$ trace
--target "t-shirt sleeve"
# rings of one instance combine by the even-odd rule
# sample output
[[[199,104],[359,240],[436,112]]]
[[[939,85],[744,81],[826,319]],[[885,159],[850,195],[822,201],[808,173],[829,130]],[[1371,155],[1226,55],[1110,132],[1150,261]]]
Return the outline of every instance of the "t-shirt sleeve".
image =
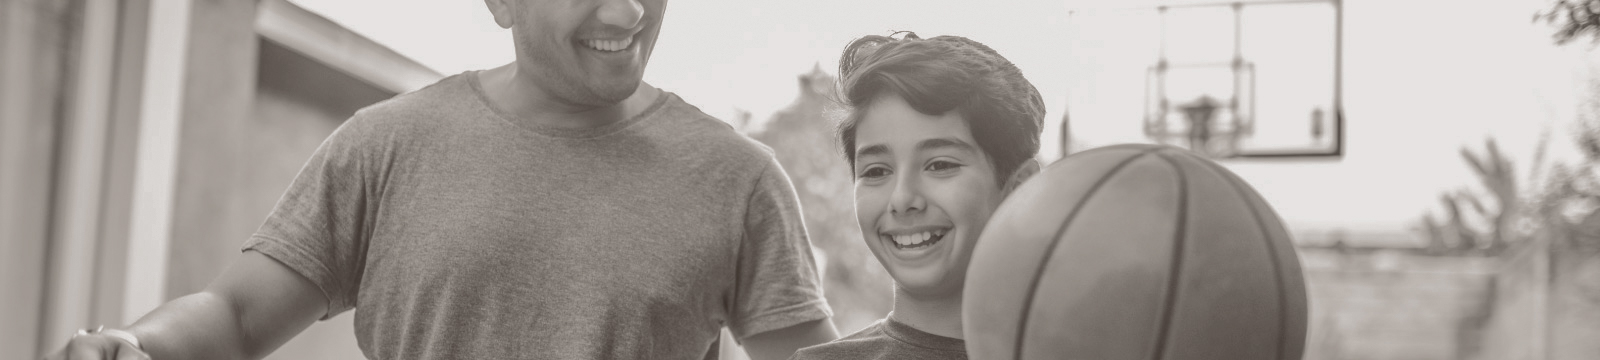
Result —
[[[242,251],[257,251],[287,266],[316,285],[328,301],[328,308],[322,319],[327,319],[354,307],[357,289],[361,280],[374,194],[371,184],[375,182],[371,166],[374,162],[362,154],[369,153],[363,143],[371,138],[362,135],[356,120],[352,119],[343,125],[321,144],[301,170],[258,231],[245,242]]]
[[[803,222],[798,200],[788,177],[774,159],[768,157],[766,166],[747,202],[744,235],[738,262],[738,276],[731,320],[729,327],[734,336],[742,341],[749,336],[830,317],[831,312],[824,298],[815,260]]]

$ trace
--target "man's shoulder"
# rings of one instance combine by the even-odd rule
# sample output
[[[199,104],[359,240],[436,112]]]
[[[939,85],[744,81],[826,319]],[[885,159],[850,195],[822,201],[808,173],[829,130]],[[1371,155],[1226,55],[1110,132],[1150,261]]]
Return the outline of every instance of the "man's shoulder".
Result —
[[[672,132],[673,137],[680,139],[682,143],[710,154],[719,154],[745,161],[765,161],[773,156],[773,149],[751,138],[729,123],[705,113],[675,94],[667,92],[661,96],[667,96],[661,115],[669,121],[668,131]]]
[[[465,77],[473,73],[464,73],[446,77],[435,83],[416,90],[397,95],[391,98],[368,106],[357,111],[353,119],[386,118],[408,118],[431,114],[446,114],[464,107],[475,107],[476,95]]]
[[[403,135],[407,133],[426,133],[438,131],[435,127],[449,122],[449,120],[473,114],[477,106],[475,95],[464,77],[472,73],[464,73],[443,78],[437,82],[416,90],[400,94],[358,110],[343,126],[349,130],[364,133],[379,132],[390,135]]]

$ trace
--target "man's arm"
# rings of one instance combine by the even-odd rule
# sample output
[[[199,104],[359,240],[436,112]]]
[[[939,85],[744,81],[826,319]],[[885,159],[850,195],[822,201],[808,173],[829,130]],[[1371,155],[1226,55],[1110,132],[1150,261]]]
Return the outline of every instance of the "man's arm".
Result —
[[[798,349],[831,341],[838,338],[837,330],[829,318],[797,324],[793,326],[751,335],[743,341],[744,348],[752,360],[782,360],[787,359]]]
[[[144,316],[127,329],[139,339],[145,352],[155,359],[257,359],[265,356],[313,323],[327,311],[327,300],[314,284],[285,265],[255,251],[246,251],[202,292],[176,299],[161,306]],[[49,359],[82,359],[81,354],[116,354],[120,341],[107,339],[104,335],[76,336],[66,347]]]

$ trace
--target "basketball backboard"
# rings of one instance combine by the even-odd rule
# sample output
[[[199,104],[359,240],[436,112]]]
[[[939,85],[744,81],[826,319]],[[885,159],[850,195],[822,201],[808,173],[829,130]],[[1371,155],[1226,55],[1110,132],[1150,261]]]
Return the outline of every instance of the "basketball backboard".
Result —
[[[1184,147],[1217,158],[1246,157],[1337,157],[1343,155],[1343,114],[1340,96],[1341,8],[1340,0],[1261,0],[1214,3],[1176,1],[1112,8],[1073,9],[1075,29],[1094,46],[1074,46],[1074,54],[1098,62],[1096,51],[1131,46],[1124,42],[1145,42],[1130,45],[1144,50],[1123,59],[1142,59],[1144,84],[1142,124],[1136,124],[1150,141]],[[1129,21],[1156,27],[1133,32],[1150,32],[1149,36],[1129,35]],[[1132,79],[1100,77],[1106,81],[1126,82]],[[1114,86],[1089,86],[1089,90],[1110,89]],[[1103,46],[1109,42],[1119,42],[1114,46]]]

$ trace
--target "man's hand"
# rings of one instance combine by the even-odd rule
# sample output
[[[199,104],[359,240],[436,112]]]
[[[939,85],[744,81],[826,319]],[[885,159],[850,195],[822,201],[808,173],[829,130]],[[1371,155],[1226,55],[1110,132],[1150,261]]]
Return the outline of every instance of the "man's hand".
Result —
[[[65,347],[46,360],[116,359],[248,359],[262,358],[297,334],[326,313],[326,299],[314,284],[288,267],[260,253],[247,250],[203,291],[178,298],[164,304],[126,328],[141,343],[142,351],[129,342],[107,334],[83,333],[71,339]]]
[[[55,353],[44,358],[48,360],[150,360],[149,355],[139,350],[132,344],[122,339],[104,334],[95,333],[74,336],[65,347]]]

